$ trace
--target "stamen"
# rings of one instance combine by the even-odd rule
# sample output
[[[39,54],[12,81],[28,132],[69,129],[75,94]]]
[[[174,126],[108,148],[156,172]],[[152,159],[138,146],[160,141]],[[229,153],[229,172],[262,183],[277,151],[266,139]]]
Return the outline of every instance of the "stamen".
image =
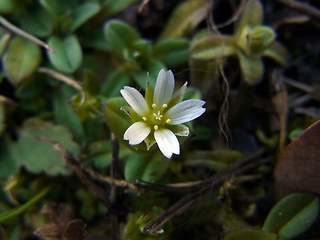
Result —
[[[158,125],[154,125],[154,130],[158,130],[159,129]]]
[[[171,119],[167,119],[166,122],[168,124],[172,123],[171,122]]]
[[[153,103],[152,106],[152,108],[156,108],[157,105]]]
[[[154,117],[155,115],[156,120],[162,120],[160,119],[164,116],[162,115],[161,114],[159,110],[156,115],[156,113],[153,113]]]
[[[168,105],[167,104],[163,104],[162,107],[164,109],[168,107]]]
[[[146,117],[142,117],[143,120],[146,121],[147,121],[147,118]]]

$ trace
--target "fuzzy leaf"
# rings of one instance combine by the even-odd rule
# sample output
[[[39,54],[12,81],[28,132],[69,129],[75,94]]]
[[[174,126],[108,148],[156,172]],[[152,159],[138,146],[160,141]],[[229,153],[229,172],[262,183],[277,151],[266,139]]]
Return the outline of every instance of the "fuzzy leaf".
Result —
[[[119,56],[123,56],[125,49],[132,49],[133,47],[134,42],[140,38],[139,33],[129,25],[121,21],[117,20],[112,20],[105,25],[104,29],[104,33],[107,40],[110,45],[112,50],[116,52]]]
[[[182,64],[187,62],[188,56],[188,52],[189,42],[187,39],[181,38],[165,38],[157,42],[154,48],[154,52],[153,54],[154,58],[158,59],[168,66],[175,67],[173,66],[178,66]]]
[[[107,98],[120,96],[120,90],[124,87],[122,86],[128,85],[130,81],[130,77],[124,74],[123,71],[119,70],[117,70],[113,72],[109,74],[109,75],[101,87],[101,94],[105,97]]]
[[[138,180],[142,180],[148,182],[154,182],[162,176],[167,168],[169,163],[170,163],[170,159],[165,158],[157,151],[150,159],[150,155],[143,155],[131,154],[128,158],[125,165],[125,178],[126,180],[134,183]]]
[[[1,14],[6,13],[10,13],[16,9],[17,5],[16,0],[0,0],[0,12]]]
[[[4,136],[0,140],[0,179],[9,179],[9,177],[14,175],[18,173],[20,166],[19,160],[16,155],[17,150],[16,148],[16,144],[8,138]]]
[[[106,19],[119,13],[130,5],[134,3],[140,1],[138,0],[120,0],[122,1],[116,0],[107,0],[109,1],[104,1],[104,3],[102,7],[102,14],[104,19]]]
[[[246,239],[251,240],[277,240],[277,235],[273,233],[271,233],[255,230],[238,230],[240,231],[235,231],[227,234],[223,239],[226,240],[242,240]]]
[[[22,81],[33,73],[39,65],[41,61],[41,52],[39,46],[32,42],[28,40],[21,37],[15,37],[9,44],[8,48],[3,57],[3,65],[6,73],[10,80],[14,85],[18,85]]]
[[[282,45],[278,42],[274,42],[263,52],[263,56],[269,57],[276,61],[280,64],[284,66],[287,64],[288,53],[287,52],[283,45]]]
[[[49,14],[49,12],[40,5],[37,5],[30,10],[31,11],[26,12],[19,18],[22,28],[29,33],[38,37],[47,37],[52,33],[54,26],[54,21],[53,17]]]
[[[232,37],[226,36],[218,36],[212,35],[214,36],[209,36],[201,39],[195,42],[190,46],[191,58],[199,60],[203,60],[206,61],[228,56],[236,54],[236,51],[234,45],[234,41]]]
[[[67,5],[64,3],[67,3],[63,0],[39,0],[39,2],[52,16],[57,17],[62,16],[66,13],[67,9]]]
[[[87,2],[76,8],[72,13],[72,21],[69,28],[71,32],[75,31],[78,28],[83,24],[89,19],[99,12],[100,8],[99,4],[92,2]]]
[[[148,163],[148,161],[144,156],[136,154],[130,154],[130,155],[126,160],[125,166],[124,169],[124,175],[126,180],[130,182],[134,183],[138,180],[141,179],[142,176],[145,168]]]
[[[124,141],[123,139],[123,135],[124,133],[127,129],[132,124],[125,112],[121,110],[121,108],[128,105],[125,100],[121,97],[116,97],[118,98],[112,98],[106,102],[104,106],[105,112],[105,117],[108,125],[113,133],[115,134],[119,141],[120,141],[125,145],[129,147],[128,141]]]
[[[206,18],[209,7],[209,2],[205,0],[190,0],[183,3],[175,9],[174,13],[171,17],[169,22],[166,27],[161,34],[161,38],[167,38],[165,37],[174,38],[186,36],[189,33],[202,21]]]
[[[10,37],[11,39],[11,34],[3,32],[0,28],[0,55],[1,57],[9,43]]]
[[[263,230],[275,233],[282,239],[291,239],[296,237],[300,235],[310,228],[314,223],[316,221],[319,214],[319,198],[315,195],[308,193],[294,193],[287,196],[278,202],[272,209],[268,215],[263,226]]]
[[[239,22],[236,28],[236,38],[238,38],[238,37],[246,26],[253,26],[262,24],[264,16],[263,15],[263,7],[260,1],[258,0],[249,0],[246,5]]]
[[[80,119],[79,119],[69,103],[69,99],[74,95],[74,89],[68,86],[64,85],[58,88],[57,88],[54,94],[53,100],[54,112],[55,121],[59,124],[67,127],[73,133],[74,137],[78,140],[80,140],[84,138],[84,131],[82,123]]]
[[[49,59],[53,66],[58,70],[64,73],[72,73],[78,69],[82,62],[82,50],[79,42],[76,36],[74,35],[70,35],[63,39],[62,39],[55,36],[50,37],[49,41],[48,42],[49,46],[53,48],[56,52],[54,53],[49,52]]]
[[[17,143],[16,149],[20,164],[26,167],[30,172],[37,173],[45,172],[50,175],[67,174],[71,171],[65,167],[65,162],[62,155],[56,150],[53,143],[48,140],[52,140],[57,142],[67,151],[77,156],[80,152],[79,146],[72,140],[72,136],[68,129],[62,126],[55,126],[38,119],[29,119],[24,124],[21,135]]]
[[[261,80],[263,76],[264,70],[264,68],[262,60],[259,56],[247,56],[241,52],[239,50],[238,52],[238,56],[240,65],[244,80],[247,84],[252,86],[258,84]]]

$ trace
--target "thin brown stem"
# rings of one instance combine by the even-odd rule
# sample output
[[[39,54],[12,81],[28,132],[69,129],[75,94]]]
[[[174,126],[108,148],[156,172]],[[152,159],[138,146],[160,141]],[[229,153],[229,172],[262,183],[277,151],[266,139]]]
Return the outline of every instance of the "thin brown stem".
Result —
[[[53,49],[47,44],[39,39],[28,33],[24,31],[12,24],[4,18],[1,15],[0,18],[0,24],[4,26],[4,27],[10,31],[27,39],[43,47],[49,51],[53,53],[55,53],[54,49]]]
[[[112,240],[120,240],[120,229],[119,222],[116,204],[117,206],[117,185],[113,183],[111,184],[110,197],[111,207],[113,208],[111,211],[111,222],[112,230],[111,228],[112,234]],[[111,163],[110,176],[112,179],[116,179],[117,177],[118,158],[119,152],[119,143],[113,133],[111,133],[112,153],[112,159]]]
[[[220,186],[231,177],[240,175],[251,169],[252,169],[266,162],[270,162],[271,158],[266,158],[268,159],[263,159],[257,162],[251,163],[246,160],[240,162],[229,168],[221,173],[215,175],[211,178],[207,180],[202,182],[203,186],[197,190],[183,198],[164,212],[148,222],[144,228],[144,231],[155,233],[159,231],[162,231],[163,225],[170,221],[174,217],[180,214],[190,207],[194,201],[205,194],[211,190],[216,188]]]
[[[308,15],[317,19],[320,20],[320,10],[306,3],[304,3],[294,0],[276,0],[279,2],[295,10]]]

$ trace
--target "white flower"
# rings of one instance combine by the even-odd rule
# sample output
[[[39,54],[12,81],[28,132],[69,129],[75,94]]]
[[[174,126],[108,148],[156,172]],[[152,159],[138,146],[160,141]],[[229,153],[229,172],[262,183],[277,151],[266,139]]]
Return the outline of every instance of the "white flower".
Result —
[[[145,98],[134,88],[126,86],[120,92],[124,98],[134,111],[129,113],[134,123],[126,130],[123,136],[124,140],[129,140],[129,145],[135,145],[139,144],[144,140],[148,149],[156,142],[160,150],[166,158],[171,158],[172,154],[180,155],[180,147],[179,142],[176,136],[189,136],[189,128],[182,124],[195,119],[204,113],[206,109],[202,107],[206,102],[197,99],[193,99],[182,101],[183,96],[186,89],[187,82],[174,94],[174,77],[172,72],[161,69],[158,75],[153,95],[152,94],[152,90],[150,86],[147,87]]]

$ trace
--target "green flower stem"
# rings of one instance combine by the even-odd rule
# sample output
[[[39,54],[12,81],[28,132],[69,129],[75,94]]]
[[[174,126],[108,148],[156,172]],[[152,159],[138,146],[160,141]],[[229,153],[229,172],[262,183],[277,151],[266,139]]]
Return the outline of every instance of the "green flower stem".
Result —
[[[31,199],[27,202],[21,206],[16,208],[12,210],[7,211],[1,214],[0,215],[0,223],[4,222],[21,214],[38,201],[42,199],[51,189],[51,187],[48,187],[44,189]]]

